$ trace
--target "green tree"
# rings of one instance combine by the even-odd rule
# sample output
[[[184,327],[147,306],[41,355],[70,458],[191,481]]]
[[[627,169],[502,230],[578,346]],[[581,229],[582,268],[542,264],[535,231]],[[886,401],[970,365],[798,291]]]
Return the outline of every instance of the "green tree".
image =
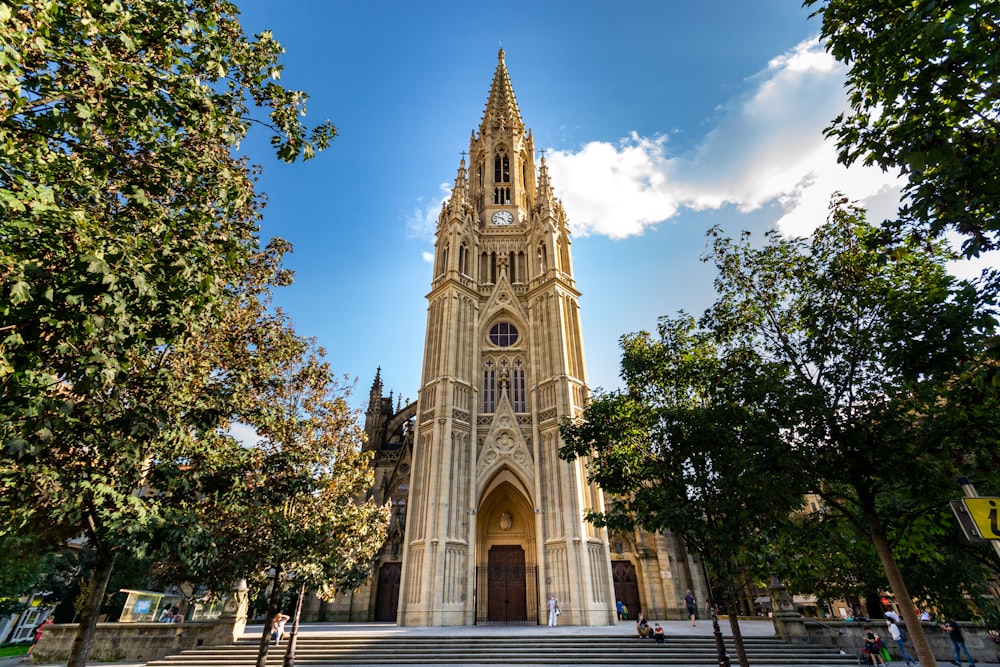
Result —
[[[5,554],[5,558],[0,558],[0,615],[5,616],[22,612],[26,607],[23,599],[35,593],[45,593],[48,600],[55,602],[63,598],[67,590],[79,572],[77,549],[62,544],[40,543],[30,535],[0,535],[0,554]]]
[[[914,232],[936,234],[951,228],[966,237],[963,252],[972,256],[1000,245],[1000,96],[996,86],[1000,71],[1000,7],[997,3],[966,0],[804,0],[822,19],[822,34],[832,55],[849,66],[848,82],[851,110],[837,117],[827,132],[837,138],[842,163],[849,164],[859,161],[891,171],[900,170],[907,180],[900,222],[911,225]]]
[[[710,260],[717,264],[716,301],[693,326],[688,317],[662,321],[656,345],[644,334],[626,337],[622,367],[629,388],[623,395],[597,396],[581,421],[565,428],[568,455],[594,454],[595,477],[607,490],[629,495],[633,517],[677,531],[695,542],[744,545],[750,553],[763,541],[785,534],[779,517],[790,505],[784,494],[819,493],[829,510],[846,519],[867,539],[901,608],[923,665],[934,664],[895,554],[907,559],[916,552],[922,525],[954,488],[956,475],[997,475],[1000,423],[996,392],[982,380],[997,329],[994,294],[948,275],[944,265],[952,254],[942,245],[909,240],[889,250],[880,249],[881,233],[866,222],[863,211],[835,198],[829,220],[808,239],[785,239],[773,231],[758,248],[745,236],[737,242],[714,232]],[[734,526],[759,525],[760,534],[707,530],[717,510],[703,499],[728,502]],[[772,496],[779,512],[770,515],[757,501]],[[686,520],[710,534],[702,538],[684,525]],[[729,490],[744,509],[716,489]],[[904,514],[907,498],[919,501]],[[668,354],[645,355],[661,346]],[[688,513],[682,506],[694,502],[696,511]],[[662,463],[679,451],[686,456]],[[857,580],[863,590],[871,581]]]
[[[829,219],[810,239],[783,239],[771,232],[763,248],[717,236],[711,255],[720,272],[716,281],[718,300],[705,316],[706,325],[723,338],[751,347],[763,358],[786,368],[789,401],[782,408],[793,427],[782,432],[782,439],[792,443],[800,458],[801,474],[829,508],[854,521],[873,546],[912,635],[922,664],[934,664],[889,539],[896,498],[939,499],[955,488],[955,476],[995,474],[998,452],[997,393],[981,382],[996,329],[993,294],[949,275],[944,267],[951,254],[944,245],[909,240],[889,250],[880,248],[880,233],[865,221],[863,211],[835,198]]]
[[[197,457],[209,458],[220,437],[203,437],[228,424],[235,376],[219,371],[219,363],[186,364],[178,346],[192,345],[248,294],[288,280],[272,266],[285,247],[261,248],[257,234],[262,198],[255,190],[254,169],[234,153],[253,123],[270,128],[278,156],[287,161],[310,157],[336,134],[329,122],[310,132],[300,123],[306,95],[278,86],[280,47],[267,32],[249,39],[239,25],[235,5],[218,0],[29,0],[0,4],[0,304],[0,512],[4,534],[32,534],[57,544],[84,535],[95,555],[95,567],[69,666],[82,667],[87,657],[103,594],[117,553],[127,550],[142,558],[149,529],[163,520],[163,499],[140,493],[154,467],[178,469]],[[265,118],[251,118],[253,106],[268,110]],[[186,483],[193,484],[201,472],[191,472]]]
[[[992,551],[965,539],[947,502],[955,497],[957,486],[941,497],[919,497],[904,491],[885,495],[879,500],[879,514],[885,517],[887,538],[912,598],[948,618],[986,617],[994,607],[989,601],[989,588],[998,572]],[[865,531],[863,516],[844,516],[843,510],[856,510],[856,505],[844,503],[840,509],[826,507],[807,516],[795,517],[790,530],[782,531],[768,547],[764,557],[778,566],[784,584],[797,591],[808,591],[824,599],[864,598],[875,603],[875,608],[864,610],[870,616],[881,617],[882,611],[877,592],[887,590],[888,583],[876,553]],[[829,482],[827,495],[834,495]]]
[[[762,359],[746,346],[720,344],[712,331],[700,327],[688,316],[660,320],[656,339],[646,331],[622,338],[622,376],[628,387],[622,392],[595,394],[580,419],[562,423],[560,432],[566,443],[560,454],[566,459],[590,455],[590,477],[606,491],[620,497],[605,514],[590,512],[588,519],[620,531],[638,525],[652,531],[673,531],[699,552],[709,572],[715,599],[733,609],[745,553],[763,549],[779,526],[801,503],[805,487],[798,484],[797,461],[781,439],[782,369]],[[749,665],[735,612],[728,614],[741,666]]]
[[[176,519],[165,522],[159,541],[164,547],[164,568],[159,575],[204,583],[216,590],[227,590],[234,578],[247,577],[253,588],[269,588],[267,619],[277,614],[286,586],[297,584],[300,602],[306,587],[315,590],[325,599],[360,586],[370,575],[375,554],[385,541],[390,507],[377,505],[369,495],[374,481],[370,452],[362,453],[363,431],[348,404],[349,391],[334,379],[327,364],[322,361],[322,351],[284,326],[280,312],[269,319],[271,332],[263,334],[269,341],[264,355],[267,372],[250,374],[252,386],[241,417],[261,438],[251,446],[231,449],[233,456],[220,467],[221,458],[203,462],[218,469],[205,477],[215,477],[216,483],[204,486],[202,494],[176,498]],[[261,636],[258,664],[265,665],[270,628],[266,623]],[[294,656],[294,641],[288,644],[289,655]],[[177,474],[176,470],[164,469],[164,474]]]

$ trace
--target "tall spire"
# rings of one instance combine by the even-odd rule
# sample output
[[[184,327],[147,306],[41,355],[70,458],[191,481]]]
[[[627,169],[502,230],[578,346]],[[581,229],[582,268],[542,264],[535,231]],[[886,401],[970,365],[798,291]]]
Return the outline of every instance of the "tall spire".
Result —
[[[376,408],[376,407],[382,396],[383,386],[382,380],[380,374],[381,369],[379,365],[370,390],[369,407],[370,410]]]
[[[524,132],[524,124],[518,107],[505,62],[505,53],[502,46],[498,53],[498,63],[494,76],[479,133],[486,135],[492,130],[515,130]]]
[[[552,209],[554,201],[554,196],[549,177],[546,160],[544,154],[541,158],[539,170],[537,194],[537,201],[543,212],[548,213]]]

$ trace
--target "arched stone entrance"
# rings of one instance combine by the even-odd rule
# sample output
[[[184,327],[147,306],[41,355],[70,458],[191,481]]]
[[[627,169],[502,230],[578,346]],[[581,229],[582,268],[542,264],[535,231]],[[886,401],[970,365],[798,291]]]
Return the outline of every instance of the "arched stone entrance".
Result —
[[[535,516],[527,492],[520,480],[507,468],[495,475],[483,494],[477,514],[476,624],[534,624],[538,622],[537,555],[535,535]]]

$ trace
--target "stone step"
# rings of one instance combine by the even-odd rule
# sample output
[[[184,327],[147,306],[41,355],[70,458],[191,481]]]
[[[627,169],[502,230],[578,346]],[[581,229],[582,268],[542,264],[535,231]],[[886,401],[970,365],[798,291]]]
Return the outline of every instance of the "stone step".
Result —
[[[617,665],[621,664],[718,665],[718,658],[714,638],[702,636],[680,637],[672,636],[663,644],[620,635],[540,636],[405,636],[361,634],[330,636],[299,636],[296,646],[295,664],[312,667],[346,665],[445,665],[450,664],[513,665],[534,664]],[[855,656],[841,655],[834,649],[809,645],[791,645],[772,638],[748,637],[744,643],[750,662],[757,665],[841,666],[858,664]],[[149,667],[178,667],[253,666],[256,661],[258,641],[246,639],[230,646],[198,648],[147,663]],[[269,667],[282,665],[287,642],[269,648],[267,663]],[[727,637],[725,642],[730,661],[737,665],[736,650],[731,638]]]

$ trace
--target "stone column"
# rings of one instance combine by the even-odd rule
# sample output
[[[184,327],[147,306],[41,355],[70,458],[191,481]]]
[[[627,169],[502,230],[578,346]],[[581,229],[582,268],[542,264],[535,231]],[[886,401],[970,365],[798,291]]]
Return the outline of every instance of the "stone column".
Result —
[[[235,583],[225,604],[214,631],[205,639],[205,645],[215,646],[232,644],[243,635],[247,622],[248,608],[248,587],[245,579],[240,579]]]
[[[770,586],[773,620],[776,632],[783,640],[789,643],[809,643],[809,638],[803,617],[796,610],[793,603],[792,596],[788,593],[786,588],[777,578],[776,574],[772,574]]]

